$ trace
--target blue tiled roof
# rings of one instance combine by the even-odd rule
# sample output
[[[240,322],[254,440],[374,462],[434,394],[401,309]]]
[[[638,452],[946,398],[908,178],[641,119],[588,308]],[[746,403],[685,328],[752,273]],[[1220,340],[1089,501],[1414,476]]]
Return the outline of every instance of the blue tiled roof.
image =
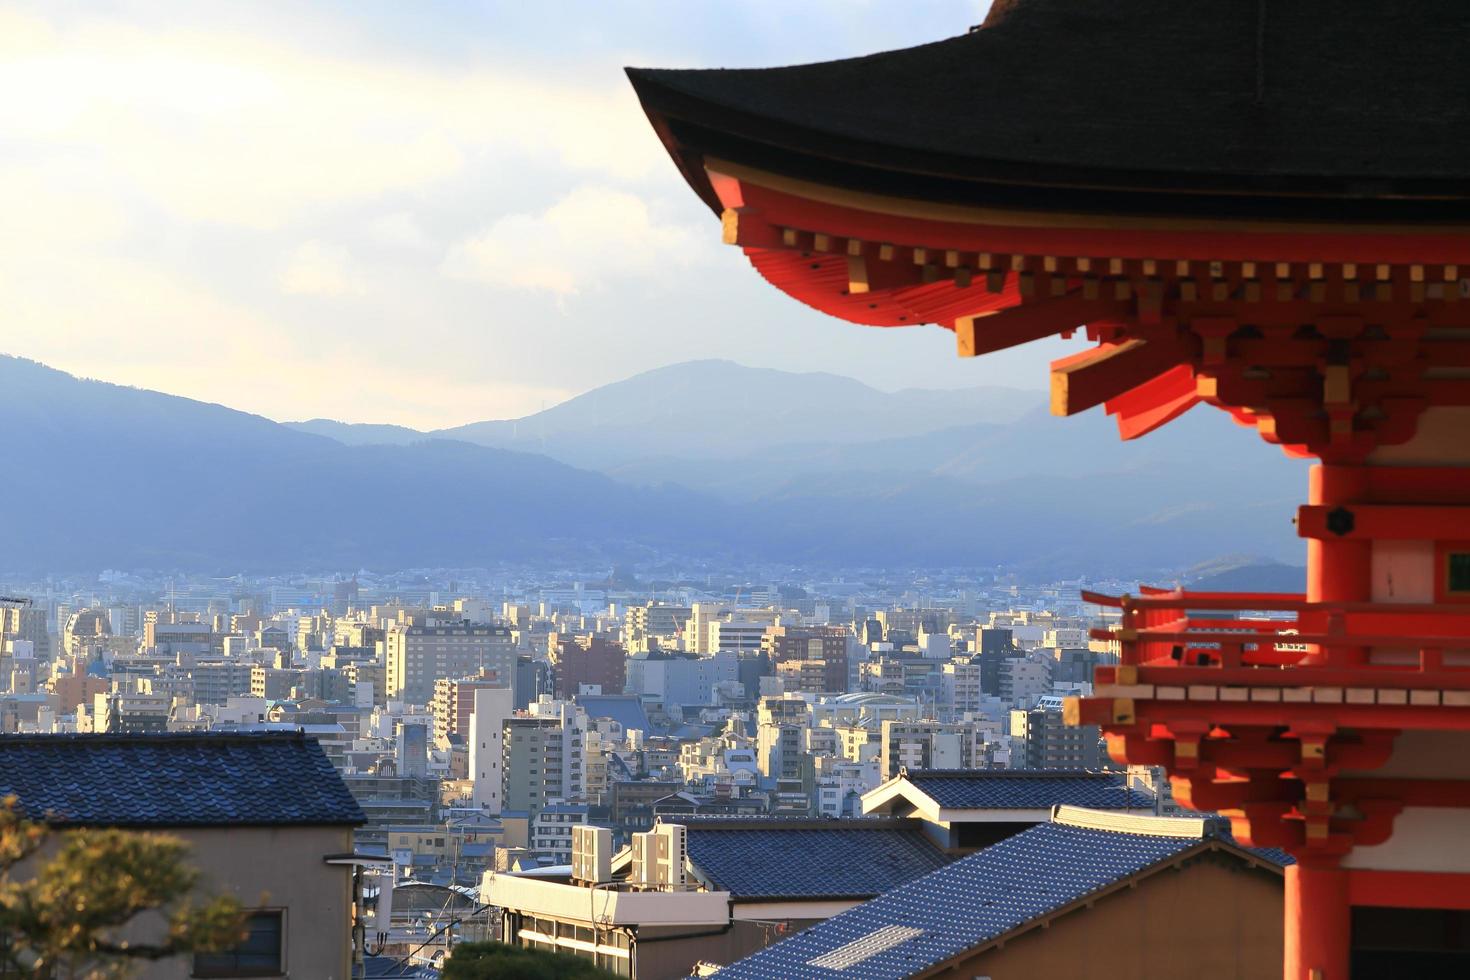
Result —
[[[625,730],[636,729],[651,735],[651,724],[640,698],[635,695],[577,695],[573,700],[586,711],[589,719],[610,718],[620,724]]]
[[[719,890],[729,891],[735,898],[863,898],[877,895],[943,866],[950,858],[929,841],[916,821],[882,819],[814,821],[727,817],[703,819],[679,817],[669,821],[686,825],[689,860]]]
[[[14,794],[23,814],[58,825],[149,827],[283,825],[360,825],[366,821],[363,813],[316,741],[298,733],[214,734],[184,734],[0,735],[0,796]]]
[[[921,770],[906,773],[907,780],[942,807],[957,809],[1032,809],[1066,805],[1098,809],[1135,809],[1152,810],[1154,801],[1148,792],[1126,788],[1123,773],[1088,770]]]
[[[1234,846],[1227,840],[1154,836],[1049,823],[1036,826],[891,891],[718,971],[718,980],[897,980],[915,975],[1148,868],[1197,849]]]

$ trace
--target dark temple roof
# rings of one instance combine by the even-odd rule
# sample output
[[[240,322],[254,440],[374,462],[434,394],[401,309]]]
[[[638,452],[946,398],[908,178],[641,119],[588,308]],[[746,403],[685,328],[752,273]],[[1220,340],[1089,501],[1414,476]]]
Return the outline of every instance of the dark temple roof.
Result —
[[[929,840],[917,821],[872,819],[818,821],[774,818],[700,818],[681,815],[671,821],[686,826],[688,858],[714,889],[728,891],[736,900],[773,899],[870,898],[933,871],[951,860]]]
[[[1163,818],[1124,818],[1145,832],[1130,832],[1057,822],[1039,825],[917,879],[720,970],[719,980],[894,980],[914,976],[1151,869],[1166,867],[1203,850],[1226,851],[1248,865],[1276,868],[1269,855],[1249,852],[1214,834],[1210,821]],[[1201,826],[1201,834],[1162,836],[1157,826]]]
[[[361,825],[366,819],[316,740],[299,733],[179,734],[0,735],[0,796],[14,794],[24,815],[59,826],[173,827],[323,825]]]
[[[958,809],[1030,809],[1066,805],[1108,810],[1119,809],[1152,810],[1154,801],[1150,794],[1127,788],[1124,774],[1095,770],[920,770],[905,773],[902,777],[942,807]]]
[[[717,207],[700,162],[705,154],[790,176],[900,196],[1025,207],[1234,214],[1291,212],[1325,218],[1397,217],[1444,221],[1467,213],[1424,198],[1470,199],[1470,7],[1459,0],[1421,0],[1410,8],[1368,0],[1298,0],[1256,3],[1191,0],[997,0],[981,30],[923,46],[820,64],[748,70],[628,70],[645,108],[695,189]]]

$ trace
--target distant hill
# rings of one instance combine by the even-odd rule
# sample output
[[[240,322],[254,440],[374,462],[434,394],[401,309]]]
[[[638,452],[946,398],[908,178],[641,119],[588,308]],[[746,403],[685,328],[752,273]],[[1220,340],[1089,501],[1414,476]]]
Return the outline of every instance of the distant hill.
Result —
[[[549,411],[562,453],[607,459],[607,473],[591,472],[542,455],[484,446],[391,426],[345,426],[322,420],[290,426],[216,405],[73,377],[32,362],[0,356],[0,417],[6,436],[5,500],[15,518],[0,543],[0,570],[60,570],[108,567],[234,570],[485,565],[501,560],[635,560],[654,551],[710,559],[753,559],[847,567],[1014,566],[1045,574],[1148,575],[1226,553],[1289,562],[1301,554],[1288,519],[1305,488],[1304,466],[1276,454],[1218,413],[1200,410],[1144,440],[1120,445],[1110,420],[1096,412],[1064,421],[1025,408],[1037,396],[1003,389],[885,394],[833,376],[733,371],[764,393],[735,424],[685,374],[730,376],[730,366],[713,361],[642,375],[639,386],[602,388]],[[771,404],[795,379],[819,396],[802,410]],[[894,420],[921,403],[944,408],[911,433]],[[678,393],[663,410],[655,391]]]
[[[347,445],[404,445],[425,440],[432,437],[424,432],[399,425],[379,424],[345,423],[328,419],[319,418],[298,422],[286,423],[287,427],[300,431],[327,437]]]
[[[680,489],[636,488],[538,456],[431,439],[385,452],[380,447],[352,446],[222,407],[158,393],[79,379],[33,362],[0,356],[0,415],[6,434],[5,499],[12,518],[0,549],[0,568],[43,570],[144,567],[230,570],[366,566],[473,565],[559,554],[636,553],[649,546],[718,547],[724,533],[707,535],[704,529],[730,523],[721,505]]]
[[[1304,592],[1306,588],[1306,567],[1277,563],[1261,563],[1246,561],[1233,567],[1221,567],[1216,570],[1189,579],[1186,584],[1189,589],[1196,591],[1250,592]]]
[[[814,443],[843,445],[928,433],[964,422],[1010,422],[1043,401],[1042,393],[1001,387],[883,392],[846,377],[823,373],[798,373],[744,366],[727,361],[705,360],[660,367],[596,389],[521,419],[485,421],[424,433],[396,426],[351,426],[322,419],[289,425],[356,445],[368,442],[406,443],[429,437],[462,440],[480,445],[541,453],[581,467],[600,469],[658,456],[728,458],[775,446]]]

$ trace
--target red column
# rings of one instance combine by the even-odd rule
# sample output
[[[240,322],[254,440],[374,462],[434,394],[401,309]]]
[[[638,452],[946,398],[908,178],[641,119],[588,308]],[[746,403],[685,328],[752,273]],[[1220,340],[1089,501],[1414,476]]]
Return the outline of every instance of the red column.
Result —
[[[1338,867],[1311,862],[1289,865],[1285,870],[1285,934],[1284,980],[1349,980],[1351,924],[1347,871]]]
[[[1312,601],[1336,601],[1355,602],[1370,601],[1372,592],[1370,542],[1345,538],[1309,539],[1307,543],[1307,600]],[[1311,468],[1309,478],[1309,502],[1314,505],[1341,506],[1350,511],[1367,496],[1368,473],[1365,467],[1336,464],[1316,464]],[[1361,661],[1361,651],[1350,651],[1345,659],[1350,663]],[[1325,622],[1303,623],[1306,628],[1319,629],[1326,627]]]

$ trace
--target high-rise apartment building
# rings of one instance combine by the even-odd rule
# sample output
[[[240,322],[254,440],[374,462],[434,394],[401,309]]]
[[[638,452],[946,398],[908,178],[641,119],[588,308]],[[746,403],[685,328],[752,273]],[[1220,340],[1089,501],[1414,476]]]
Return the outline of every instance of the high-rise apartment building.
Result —
[[[1100,742],[1100,728],[1095,725],[1067,726],[1063,719],[1063,697],[1047,696],[1041,698],[1035,707],[1029,710],[1013,710],[1010,715],[1013,766],[1037,769],[1098,769],[1107,761]]]
[[[765,635],[769,627],[769,623],[745,620],[714,620],[707,625],[708,641],[703,652],[729,651],[746,652],[762,650]]]
[[[252,670],[255,665],[248,661],[224,661],[197,661],[190,670],[193,683],[195,702],[202,704],[224,704],[232,697],[250,696],[252,692]]]
[[[849,646],[852,634],[844,627],[831,626],[809,627],[777,626],[772,625],[763,632],[761,648],[770,658],[778,673],[789,679],[786,689],[814,693],[844,693],[851,687],[851,672],[849,668]],[[783,670],[780,665],[789,661],[806,661],[808,666]],[[820,661],[821,669],[809,665]]]
[[[442,678],[457,678],[474,676],[487,669],[495,671],[498,677],[513,677],[516,653],[514,640],[508,627],[484,624],[434,624],[421,625],[394,624],[385,633],[386,695],[413,704],[427,704],[433,696],[435,681]]]
[[[1002,701],[1019,708],[1027,708],[1035,704],[1036,700],[1050,692],[1052,680],[1049,664],[1025,658],[1012,658],[1001,661],[998,670],[998,695]]]
[[[575,637],[563,634],[553,634],[548,637],[548,644],[555,696],[568,701],[579,693],[584,685],[595,685],[605,694],[622,694],[626,680],[626,658],[621,645],[610,637],[593,634]]]
[[[907,721],[885,720],[882,724],[880,763],[884,779],[896,777],[902,769],[965,769],[981,767],[985,762],[984,737],[974,726],[966,723],[947,723],[935,721]]]
[[[471,716],[475,708],[475,692],[490,688],[510,688],[509,682],[489,669],[471,677],[459,678],[440,678],[435,681],[433,698],[430,704],[430,711],[434,721],[433,736],[435,746],[441,749],[448,747],[451,735],[464,739],[468,734]]]
[[[685,625],[692,612],[692,607],[668,605],[651,602],[646,604],[628,607],[624,615],[622,631],[622,643],[627,654],[648,652],[658,646],[658,638],[672,639],[682,636]]]
[[[584,711],[569,702],[544,699],[530,706],[530,715],[508,718],[504,721],[502,764],[503,783],[502,806],[507,809],[527,811],[534,814],[550,801],[584,801],[586,790],[585,750],[588,720]]]
[[[491,814],[498,815],[504,807],[505,776],[502,768],[506,760],[504,740],[506,720],[514,714],[513,697],[510,689],[502,687],[479,687],[473,693],[473,702],[468,733],[468,769],[472,784],[471,798],[474,805]]]

